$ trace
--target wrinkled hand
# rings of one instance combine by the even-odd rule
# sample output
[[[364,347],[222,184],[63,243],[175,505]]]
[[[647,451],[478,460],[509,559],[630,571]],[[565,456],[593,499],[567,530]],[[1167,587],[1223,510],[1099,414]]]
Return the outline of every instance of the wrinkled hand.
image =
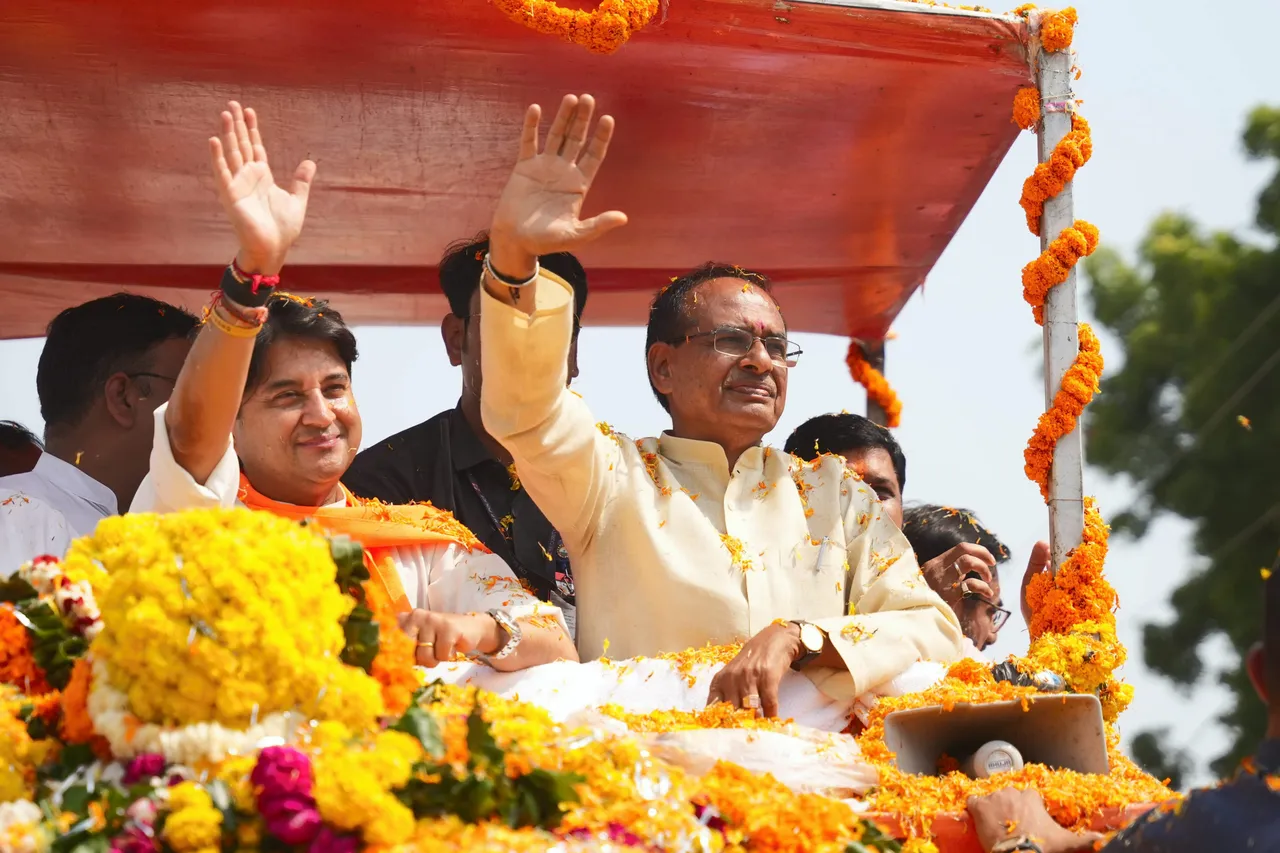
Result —
[[[304,220],[311,182],[316,172],[316,164],[306,159],[296,169],[292,191],[285,191],[274,182],[254,111],[232,100],[221,116],[222,124],[221,137],[211,137],[209,141],[212,167],[219,199],[240,242],[238,262],[246,272],[275,275],[283,265],[286,254],[300,234]]]
[[[1033,577],[1050,569],[1050,544],[1045,541],[1037,541],[1033,548],[1022,581],[1020,592],[1020,605],[1025,624],[1029,626],[1032,618],[1032,612],[1027,600],[1027,591]]]
[[[994,600],[993,571],[996,561],[987,549],[974,543],[960,543],[943,554],[928,561],[920,567],[930,587],[937,591],[947,604],[956,609],[965,592],[975,593],[989,600]],[[977,573],[977,578],[965,579],[966,574]]]
[[[548,133],[544,149],[539,151],[538,139],[541,108],[535,104],[527,109],[521,135],[518,161],[498,202],[490,233],[493,266],[506,275],[519,276],[532,271],[534,259],[543,254],[572,250],[627,222],[625,214],[612,210],[586,220],[578,219],[586,196],[605,157],[614,128],[613,118],[602,116],[588,145],[587,135],[595,105],[592,95],[565,95]]]
[[[970,797],[967,802],[967,808],[973,820],[976,834],[984,851],[990,851],[995,844],[1012,837],[1026,836],[1037,842],[1045,853],[1073,853],[1092,849],[1103,836],[1092,832],[1076,834],[1059,825],[1049,814],[1038,791],[1012,788],[1005,788],[983,797]]]
[[[778,713],[778,690],[782,677],[801,653],[799,627],[789,622],[785,625],[770,625],[746,642],[736,657],[725,666],[712,680],[708,700],[708,706],[717,702],[728,702],[739,708],[754,707],[766,717],[776,717]]]
[[[439,663],[452,661],[458,656],[476,652],[490,654],[496,652],[504,641],[504,632],[495,619],[487,614],[455,614],[416,609],[398,616],[400,626],[416,643],[416,664],[431,668]]]

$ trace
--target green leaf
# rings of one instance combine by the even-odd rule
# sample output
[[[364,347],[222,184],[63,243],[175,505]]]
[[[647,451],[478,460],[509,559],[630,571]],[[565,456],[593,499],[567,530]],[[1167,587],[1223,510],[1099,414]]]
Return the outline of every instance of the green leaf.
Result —
[[[445,754],[445,747],[439,726],[433,715],[417,705],[411,705],[405,713],[390,729],[403,732],[413,736],[421,743],[426,753],[434,759],[440,759]]]
[[[472,709],[467,718],[467,744],[470,755],[469,765],[473,767],[502,768],[504,753],[493,738],[489,724],[482,717],[479,702]]]
[[[573,773],[549,771],[539,767],[513,781],[522,807],[518,814],[518,822],[510,824],[514,829],[523,826],[535,826],[546,829],[553,829],[558,826],[567,806],[580,801],[575,787],[584,782],[586,777]]]
[[[364,604],[364,596],[361,584],[371,578],[364,560],[364,551],[361,545],[344,535],[336,535],[329,539],[331,555],[337,569],[336,580],[340,588],[356,597],[360,604]]]
[[[0,603],[17,603],[38,598],[38,593],[31,584],[14,574],[0,582]]]
[[[346,642],[341,654],[341,660],[348,665],[358,667],[368,672],[379,650],[379,628],[370,610],[362,605],[357,605],[349,615],[343,625]]]

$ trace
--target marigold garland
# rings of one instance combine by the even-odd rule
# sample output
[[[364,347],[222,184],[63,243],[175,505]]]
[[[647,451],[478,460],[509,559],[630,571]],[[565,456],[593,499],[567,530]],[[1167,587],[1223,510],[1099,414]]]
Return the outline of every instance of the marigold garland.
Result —
[[[563,8],[551,0],[493,0],[495,6],[509,18],[533,30],[582,46],[592,52],[606,54],[615,52],[635,33],[647,26],[657,14],[660,6],[659,0],[602,0],[596,9],[589,11]]]
[[[1041,119],[1041,98],[1039,90],[1034,87],[1026,87],[1021,89],[1016,93],[1013,105],[1012,122],[1022,130],[1032,130]]]
[[[1062,192],[1066,184],[1073,180],[1077,170],[1088,162],[1092,155],[1092,142],[1090,129],[1086,120],[1078,114],[1072,114],[1072,128],[1057,144],[1048,160],[1037,165],[1031,176],[1024,181],[1020,202],[1025,213],[1028,228],[1036,237],[1040,235],[1044,203]]]
[[[36,663],[32,655],[32,640],[26,627],[19,622],[12,604],[0,604],[0,683],[12,685],[32,696],[48,693],[53,689],[46,681],[44,673]]]
[[[1059,52],[1065,50],[1071,46],[1074,36],[1074,29],[1078,21],[1077,10],[1073,7],[1068,7],[1062,10],[1046,12],[1041,18],[1040,27],[1040,39],[1043,49],[1048,52]]]
[[[898,427],[903,406],[895,391],[891,387],[882,373],[876,369],[866,360],[861,347],[857,341],[851,341],[845,361],[853,379],[865,389],[869,400],[881,408],[885,414],[886,426],[893,428]]]
[[[1076,360],[1064,374],[1060,387],[1049,410],[1042,414],[1024,452],[1024,470],[1028,477],[1039,486],[1042,497],[1047,501],[1049,480],[1055,446],[1059,440],[1075,428],[1080,416],[1099,388],[1099,383],[1104,364],[1098,340],[1088,324],[1082,322],[1079,326],[1079,350]]]
[[[1071,227],[1065,228],[1042,252],[1038,257],[1023,268],[1022,277],[1024,300],[1032,306],[1034,319],[1038,325],[1044,325],[1043,310],[1048,291],[1053,287],[1066,281],[1072,268],[1084,257],[1093,254],[1099,242],[1099,232],[1096,226],[1083,220],[1076,220]]]

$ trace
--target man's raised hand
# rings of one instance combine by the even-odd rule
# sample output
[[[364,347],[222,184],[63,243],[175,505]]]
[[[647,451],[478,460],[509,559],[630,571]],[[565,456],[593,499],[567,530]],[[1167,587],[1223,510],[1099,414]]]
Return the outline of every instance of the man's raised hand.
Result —
[[[621,211],[609,211],[585,220],[578,219],[586,196],[606,155],[615,125],[611,116],[601,116],[588,142],[588,134],[595,105],[592,95],[565,95],[549,130],[544,147],[539,149],[540,106],[532,104],[526,113],[520,139],[518,160],[500,197],[490,233],[492,263],[499,272],[519,278],[532,273],[537,256],[545,254],[573,250],[626,223],[627,218]]]
[[[272,175],[254,111],[232,100],[221,114],[221,137],[211,137],[209,141],[211,160],[218,196],[240,242],[237,261],[246,272],[267,275],[276,275],[282,266],[288,251],[300,234],[305,216],[310,186],[316,172],[316,163],[305,159],[297,168],[292,189],[287,191],[276,185]]]

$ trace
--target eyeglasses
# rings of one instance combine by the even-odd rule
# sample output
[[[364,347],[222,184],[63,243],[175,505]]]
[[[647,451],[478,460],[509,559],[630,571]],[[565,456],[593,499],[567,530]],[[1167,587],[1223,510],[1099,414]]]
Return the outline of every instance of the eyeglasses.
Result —
[[[968,592],[963,593],[963,599],[967,601],[971,601],[986,605],[991,611],[992,629],[998,632],[1007,621],[1011,614],[1011,612],[997,604],[986,599],[978,593]]]
[[[710,337],[713,349],[722,354],[737,358],[745,357],[753,348],[756,341],[761,341],[771,361],[778,366],[794,367],[803,351],[792,342],[781,336],[759,336],[745,329],[731,328],[721,328],[712,331],[695,333],[687,336],[679,343],[685,343],[699,338]]]

